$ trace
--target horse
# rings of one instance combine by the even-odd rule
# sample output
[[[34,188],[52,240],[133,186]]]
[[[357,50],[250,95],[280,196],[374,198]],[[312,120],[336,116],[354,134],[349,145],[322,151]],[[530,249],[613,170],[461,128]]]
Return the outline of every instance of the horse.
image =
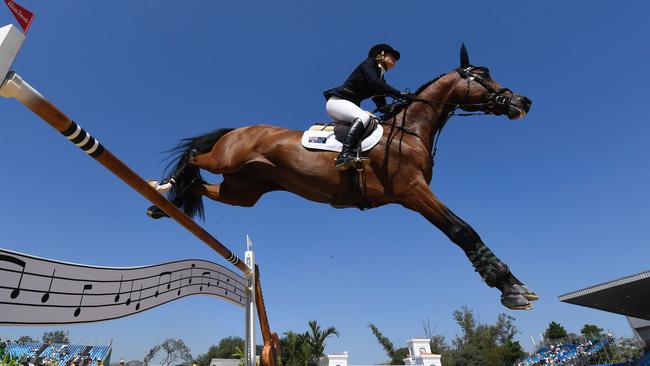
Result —
[[[310,151],[300,144],[302,132],[269,125],[256,125],[233,129],[221,129],[196,137],[183,139],[177,147],[171,150],[176,157],[174,171],[169,180],[174,183],[168,198],[191,217],[203,217],[203,196],[227,204],[248,207],[252,207],[265,193],[278,190],[291,192],[306,199],[339,207],[373,208],[389,204],[398,204],[421,215],[440,230],[465,253],[475,270],[487,285],[501,291],[501,302],[505,307],[516,310],[529,310],[539,297],[514,276],[507,265],[494,254],[471,226],[458,217],[437,198],[429,187],[432,177],[434,140],[449,117],[459,109],[466,112],[506,116],[510,119],[521,119],[527,114],[532,103],[527,97],[514,93],[493,80],[488,68],[470,64],[467,49],[462,44],[460,54],[460,67],[438,77],[422,85],[409,100],[398,103],[399,107],[381,121],[386,127],[379,143],[367,153],[370,163],[359,170],[338,171],[334,166],[335,152]],[[221,184],[209,184],[201,178],[200,169],[224,176]],[[151,206],[149,214],[158,208]]]

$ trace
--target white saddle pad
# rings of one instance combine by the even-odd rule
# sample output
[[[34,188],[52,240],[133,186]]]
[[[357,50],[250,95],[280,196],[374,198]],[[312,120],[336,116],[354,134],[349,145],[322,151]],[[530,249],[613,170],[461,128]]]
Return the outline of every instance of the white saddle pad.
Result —
[[[342,151],[342,143],[337,140],[336,139],[333,131],[305,131],[302,137],[301,142],[305,148],[338,152]],[[363,151],[371,150],[380,140],[383,134],[383,129],[381,125],[377,125],[377,127],[372,134],[362,141],[361,146]]]

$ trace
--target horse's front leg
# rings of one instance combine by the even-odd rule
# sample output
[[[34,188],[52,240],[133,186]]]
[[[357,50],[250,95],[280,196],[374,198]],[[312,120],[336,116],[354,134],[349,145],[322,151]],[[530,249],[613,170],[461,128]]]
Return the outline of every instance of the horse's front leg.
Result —
[[[530,302],[539,299],[536,295],[512,275],[507,265],[500,260],[482,241],[479,235],[466,223],[452,212],[433,194],[424,180],[411,185],[401,201],[403,206],[414,211],[418,212],[445,234],[464,251],[475,269],[489,286],[498,288],[502,293],[501,300],[502,304],[510,309],[527,310],[532,308]]]

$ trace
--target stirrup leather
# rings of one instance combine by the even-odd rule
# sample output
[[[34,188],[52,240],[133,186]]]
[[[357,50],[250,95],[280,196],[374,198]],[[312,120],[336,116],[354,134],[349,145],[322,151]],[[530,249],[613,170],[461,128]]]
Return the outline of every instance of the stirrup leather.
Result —
[[[476,249],[467,255],[475,270],[490,287],[496,287],[499,282],[510,272],[508,266],[504,263],[500,261],[486,245],[482,243],[478,243]]]

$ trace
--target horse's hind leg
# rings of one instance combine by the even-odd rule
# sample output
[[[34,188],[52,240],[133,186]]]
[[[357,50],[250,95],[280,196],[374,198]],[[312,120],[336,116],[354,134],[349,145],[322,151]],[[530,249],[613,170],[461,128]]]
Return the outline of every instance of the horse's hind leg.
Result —
[[[454,214],[441,202],[435,196],[430,190],[427,183],[423,181],[409,188],[408,194],[405,194],[402,203],[405,207],[418,212],[423,215],[426,219],[437,227],[465,252],[475,269],[490,287],[496,287],[502,292],[501,303],[508,308],[520,310],[533,308],[529,301],[536,301],[538,297],[511,274],[508,266],[499,259],[482,241],[479,235],[466,223]]]
[[[277,189],[274,185],[262,179],[256,177],[251,174],[241,172],[236,174],[225,174],[222,184],[207,184],[197,185],[193,190],[195,194],[202,195],[219,202],[237,206],[250,207],[254,206],[261,196],[266,193]]]

